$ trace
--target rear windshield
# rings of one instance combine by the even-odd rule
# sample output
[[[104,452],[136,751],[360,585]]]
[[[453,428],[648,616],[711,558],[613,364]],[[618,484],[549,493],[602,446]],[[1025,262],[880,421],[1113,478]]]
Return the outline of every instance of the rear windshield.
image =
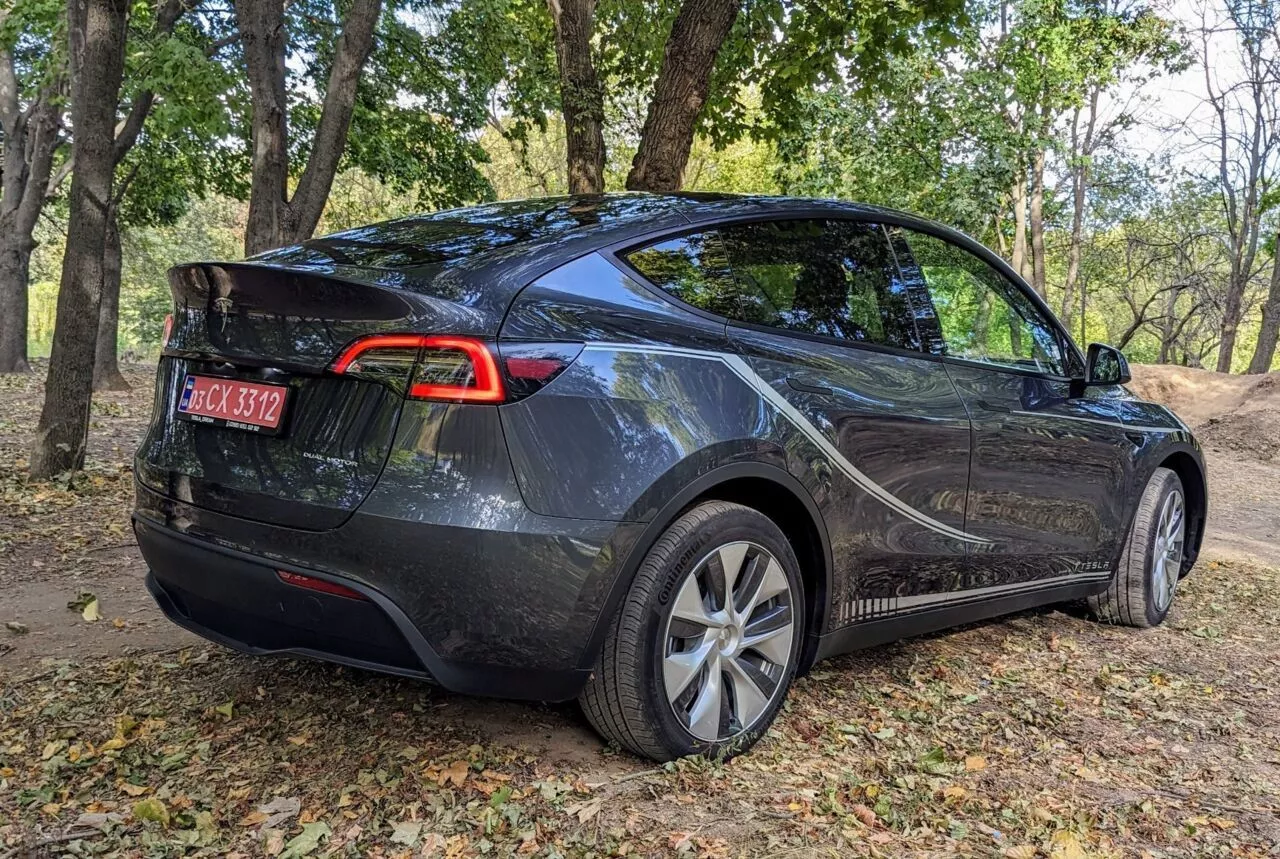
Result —
[[[341,232],[260,254],[253,260],[298,265],[349,265],[372,268],[400,269],[431,265],[535,241],[550,239],[573,231],[654,214],[680,204],[677,199],[639,195],[623,196],[538,199],[497,203],[407,217]]]

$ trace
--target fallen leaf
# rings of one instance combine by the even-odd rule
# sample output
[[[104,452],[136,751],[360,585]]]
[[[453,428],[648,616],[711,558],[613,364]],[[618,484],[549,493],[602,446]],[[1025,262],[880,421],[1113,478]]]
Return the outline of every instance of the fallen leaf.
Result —
[[[223,704],[215,706],[215,711],[220,714],[229,719],[233,717],[234,709],[234,701],[229,701]]]
[[[88,622],[95,622],[100,620],[99,603],[96,597],[87,602],[81,612],[82,618]]]
[[[169,811],[163,802],[153,797],[146,799],[140,800],[132,805],[132,814],[135,820],[153,821],[167,827],[170,821]]]
[[[1058,830],[1050,839],[1049,855],[1055,859],[1086,859],[1086,854],[1074,833],[1064,830]]]
[[[418,842],[423,825],[421,821],[403,821],[393,824],[393,832],[390,839],[392,843],[399,844],[412,848]]]
[[[585,801],[571,804],[565,808],[565,812],[572,816],[576,816],[580,823],[585,823],[594,817],[601,809],[603,800],[600,798],[594,798]]]
[[[67,608],[74,611],[81,612],[92,602],[95,602],[97,598],[92,592],[82,591],[77,597],[67,602]]]
[[[270,856],[278,856],[283,850],[285,845],[284,838],[284,833],[279,830],[271,829],[263,829],[261,835],[264,842],[263,849],[266,854]]]
[[[962,799],[968,794],[964,787],[957,785],[951,785],[943,789],[943,795],[945,799]]]
[[[87,812],[80,815],[75,822],[77,826],[106,830],[110,825],[123,822],[123,816],[118,813]]]
[[[282,797],[276,796],[268,803],[258,806],[257,812],[266,815],[264,825],[268,829],[273,829],[297,816],[301,809],[300,799],[296,797]]]
[[[714,839],[696,838],[695,842],[698,848],[698,859],[727,859],[730,849],[728,843],[723,839]]]
[[[141,796],[151,791],[151,787],[138,785],[126,782],[122,782],[119,786],[121,791],[132,797],[136,797]]]
[[[673,850],[679,850],[684,846],[689,843],[692,836],[691,832],[677,831],[669,834],[668,839],[668,847]]]
[[[454,786],[460,786],[465,782],[470,766],[468,762],[464,760],[458,760],[445,769],[441,771],[438,782],[442,785],[450,781]]]
[[[868,827],[874,827],[877,821],[877,817],[874,811],[868,807],[862,804],[855,804],[852,808],[853,815],[864,825]]]
[[[322,821],[303,824],[302,832],[286,843],[284,852],[280,854],[281,859],[293,859],[309,854],[318,848],[321,841],[327,839],[331,834],[331,830],[327,823]]]
[[[1038,849],[1034,844],[1022,844],[1007,848],[1003,854],[1007,859],[1033,859],[1037,855]]]
[[[14,634],[18,635],[22,635],[29,632],[29,628],[26,624],[16,621],[8,621],[5,625],[8,630]]]
[[[965,769],[968,771],[977,771],[984,770],[988,764],[984,756],[969,756],[965,758]]]

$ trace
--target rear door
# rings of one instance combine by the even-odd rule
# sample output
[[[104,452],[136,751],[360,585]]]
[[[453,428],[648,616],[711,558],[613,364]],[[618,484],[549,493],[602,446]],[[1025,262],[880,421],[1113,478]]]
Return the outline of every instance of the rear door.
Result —
[[[1123,505],[1133,447],[1118,416],[1113,391],[1090,388],[1074,397],[1070,377],[1083,375],[1080,357],[1064,333],[1022,286],[973,252],[937,235],[894,227],[891,232],[906,280],[925,287],[932,301],[917,318],[927,348],[947,358],[945,366],[972,419],[973,439],[966,530],[989,541],[972,544],[966,589],[1009,589],[1106,576],[1123,534]]]
[[[967,413],[941,363],[922,352],[909,288],[899,275],[885,230],[879,224],[839,219],[795,219],[732,224],[719,227],[733,277],[740,287],[741,305],[729,327],[729,338],[774,397],[793,430],[789,444],[795,456],[808,458],[823,480],[811,489],[824,512],[843,592],[833,594],[834,626],[941,603],[962,584],[968,538],[964,532],[971,433]]]

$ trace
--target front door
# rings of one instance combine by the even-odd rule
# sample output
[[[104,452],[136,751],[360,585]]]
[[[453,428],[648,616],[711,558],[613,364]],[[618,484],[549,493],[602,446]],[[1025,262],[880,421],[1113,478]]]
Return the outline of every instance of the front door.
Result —
[[[788,455],[805,461],[792,471],[819,475],[819,485],[809,487],[825,516],[840,585],[832,600],[832,628],[943,602],[963,583],[966,551],[965,504],[970,452],[970,427],[967,412],[941,362],[922,353],[912,304],[881,225],[856,221],[810,219],[741,223],[719,227],[731,271],[740,288],[741,304],[728,328],[730,341],[755,372],[760,387],[789,427]]]
[[[926,284],[933,308],[919,320],[935,350],[947,356],[947,369],[974,426],[966,530],[989,541],[971,544],[966,589],[1010,589],[1067,584],[1079,579],[1107,577],[1124,533],[1124,505],[1133,449],[1112,398],[1117,391],[1091,388],[1073,398],[1069,377],[1083,374],[1080,357],[1063,332],[1020,285],[975,254],[936,235],[896,228],[891,231],[906,280]]]

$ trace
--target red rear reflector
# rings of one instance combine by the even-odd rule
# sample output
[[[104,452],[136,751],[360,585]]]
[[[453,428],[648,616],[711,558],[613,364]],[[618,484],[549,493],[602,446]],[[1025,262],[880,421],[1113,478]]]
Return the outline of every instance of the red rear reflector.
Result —
[[[489,403],[498,403],[505,400],[506,395],[495,358],[483,341],[466,337],[407,334],[363,336],[346,347],[330,367],[334,373],[358,373],[361,369],[359,360],[364,354],[373,360],[377,351],[419,349],[408,391],[409,398]]]
[[[165,316],[163,324],[162,334],[161,349],[165,348],[168,344],[171,335],[174,322],[173,314],[170,313]]]
[[[316,591],[358,600],[368,600],[365,595],[351,588],[322,579],[277,569],[277,574],[281,581],[291,585]]]
[[[514,379],[525,379],[535,381],[545,381],[554,375],[565,366],[565,361],[555,358],[520,358],[515,357],[506,359],[505,363],[509,375]]]

